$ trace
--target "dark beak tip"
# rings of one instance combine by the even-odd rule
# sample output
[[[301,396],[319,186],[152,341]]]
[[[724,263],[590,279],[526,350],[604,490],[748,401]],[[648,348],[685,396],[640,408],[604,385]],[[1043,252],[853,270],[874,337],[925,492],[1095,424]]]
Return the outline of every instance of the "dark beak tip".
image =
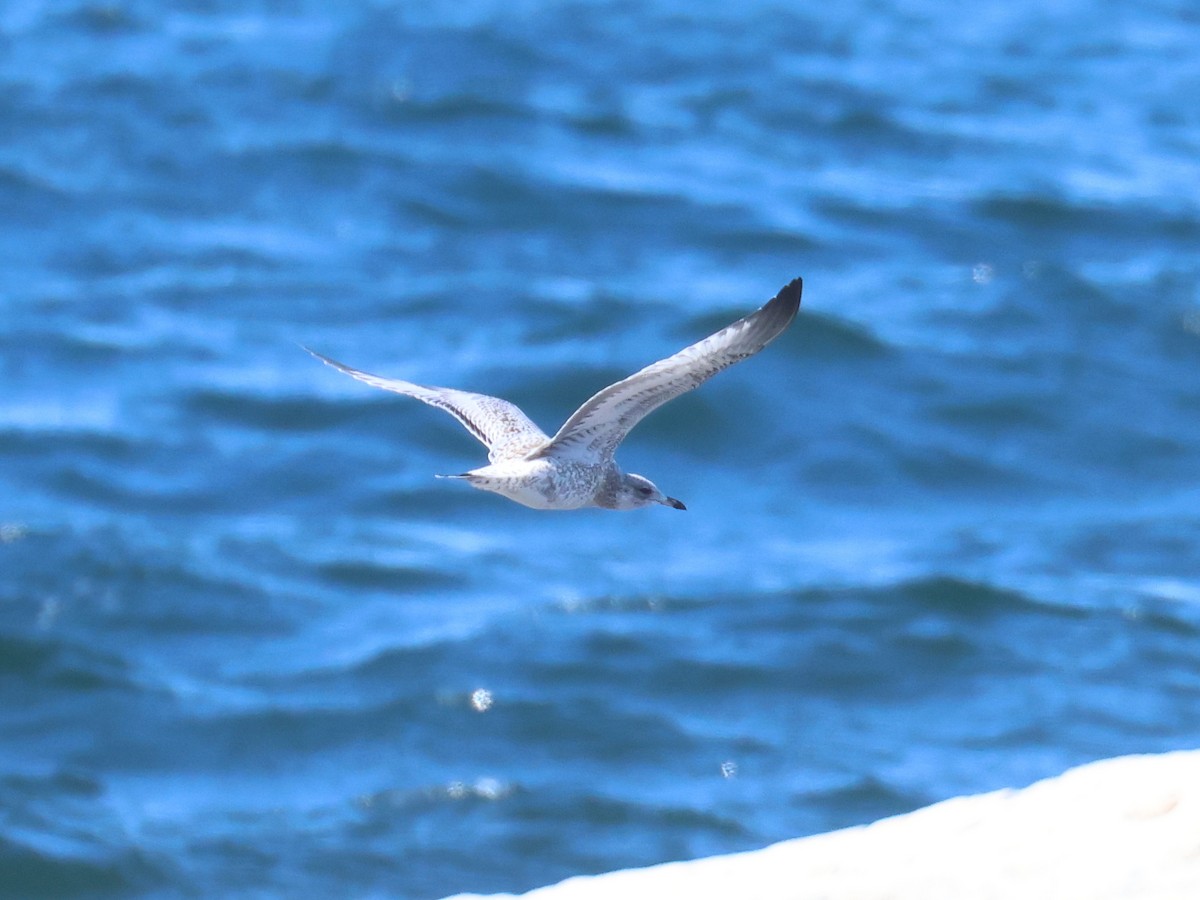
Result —
[[[674,498],[667,498],[670,505],[674,508],[680,510],[686,510],[687,508],[684,503]]]

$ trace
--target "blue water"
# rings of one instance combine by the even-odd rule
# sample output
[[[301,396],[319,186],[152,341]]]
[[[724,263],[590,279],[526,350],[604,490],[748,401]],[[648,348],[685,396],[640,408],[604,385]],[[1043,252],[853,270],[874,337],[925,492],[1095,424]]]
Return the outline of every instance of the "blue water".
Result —
[[[1200,17],[1190,1],[947,4],[928,0],[832,4],[647,2],[181,3],[10,0],[0,6],[0,889],[4,897],[439,897],[461,891],[519,891],[574,875],[739,850],[896,814],[952,795],[1026,783],[1096,757],[1200,746],[1200,41]],[[644,421],[619,456],[690,509],[542,514],[431,476],[481,464],[483,450],[445,414],[342,377],[298,350],[299,341],[369,371],[503,394],[551,430],[594,390],[750,311],[797,274],[805,277],[804,309],[791,330],[763,353]]]

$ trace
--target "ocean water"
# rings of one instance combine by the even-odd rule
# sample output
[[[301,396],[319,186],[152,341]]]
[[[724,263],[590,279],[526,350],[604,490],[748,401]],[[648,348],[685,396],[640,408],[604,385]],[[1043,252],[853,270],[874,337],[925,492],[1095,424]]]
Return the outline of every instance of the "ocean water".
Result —
[[[575,875],[734,851],[897,814],[956,794],[1023,784],[1093,758],[1200,746],[1200,43],[1200,16],[1190,1],[945,4],[927,0],[840,3],[541,2],[179,3],[8,0],[0,19],[0,897],[339,897],[429,900],[462,891],[520,891]],[[690,508],[542,514],[431,476],[479,465],[483,450],[445,414],[357,383],[313,362],[298,342],[381,374],[501,394],[552,430],[591,392],[752,310],[797,274],[805,278],[804,308],[790,331],[765,351],[644,421],[618,456]]]

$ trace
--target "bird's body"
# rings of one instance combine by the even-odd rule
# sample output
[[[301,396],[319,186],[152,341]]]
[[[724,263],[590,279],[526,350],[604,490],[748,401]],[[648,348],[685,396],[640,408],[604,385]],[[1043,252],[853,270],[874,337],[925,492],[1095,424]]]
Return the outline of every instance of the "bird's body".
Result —
[[[467,480],[473,487],[500,494],[530,508],[541,509],[571,510],[591,506],[614,508],[615,486],[605,482],[615,482],[615,465],[608,466],[598,463],[589,464],[573,460],[543,457],[535,459],[509,459],[487,465],[455,477]]]
[[[606,388],[587,400],[552,437],[545,435],[518,407],[500,398],[452,389],[426,386],[370,375],[310,350],[321,361],[365,383],[413,397],[451,413],[489,449],[490,464],[453,477],[535,509],[569,510],[587,507],[630,509],[657,503],[684,510],[683,503],[667,496],[643,476],[623,472],[615,461],[615,451],[626,435],[641,419],[667,401],[698,386],[718,372],[758,352],[785,329],[795,317],[801,300],[802,282],[798,277],[762,308],[701,341]]]

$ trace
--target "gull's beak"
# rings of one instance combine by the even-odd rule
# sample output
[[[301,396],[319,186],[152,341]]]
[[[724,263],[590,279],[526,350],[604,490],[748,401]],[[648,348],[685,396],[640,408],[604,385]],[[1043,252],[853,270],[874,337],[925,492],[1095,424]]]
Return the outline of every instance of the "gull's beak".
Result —
[[[668,505],[676,509],[682,510],[686,510],[686,505],[679,500],[671,497],[666,497],[665,500],[664,505]]]

